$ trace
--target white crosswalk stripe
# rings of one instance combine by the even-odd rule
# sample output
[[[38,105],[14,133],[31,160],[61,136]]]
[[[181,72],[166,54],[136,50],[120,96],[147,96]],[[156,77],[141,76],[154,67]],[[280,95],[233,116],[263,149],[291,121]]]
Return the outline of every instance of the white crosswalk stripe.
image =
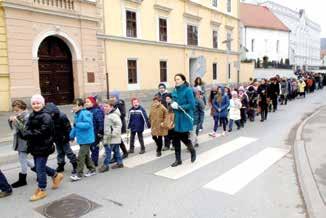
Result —
[[[224,174],[215,179],[204,186],[204,188],[225,193],[228,194],[233,195],[235,194],[257,177],[279,160],[289,152],[289,150],[280,149],[276,148],[266,148],[264,150],[238,165]]]
[[[188,158],[183,164],[177,167],[169,167],[160,171],[156,172],[155,175],[156,175],[176,180],[193,172],[211,163],[224,157],[229,154],[238,150],[258,140],[254,138],[242,137],[238,137],[238,138],[224,144],[215,148],[209,150],[197,156],[197,161],[192,164]]]
[[[124,160],[124,165],[129,168],[133,168],[138,166],[143,165],[150,162],[155,160],[158,159],[156,156],[156,152],[155,150],[146,153],[140,156],[138,155],[135,156]],[[204,134],[199,136],[198,137],[198,142],[200,143],[204,143],[213,139],[206,134]],[[163,152],[161,157],[160,158],[165,157],[169,155],[174,154],[174,151],[169,150]],[[218,135],[219,138],[222,135]],[[183,150],[187,148],[183,147]]]

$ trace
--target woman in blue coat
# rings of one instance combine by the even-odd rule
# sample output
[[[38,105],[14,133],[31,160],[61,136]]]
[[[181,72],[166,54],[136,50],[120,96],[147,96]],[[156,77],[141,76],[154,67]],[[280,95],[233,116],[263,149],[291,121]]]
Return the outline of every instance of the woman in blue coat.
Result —
[[[215,137],[217,136],[217,132],[216,134],[219,125],[219,121],[222,123],[223,129],[222,135],[224,136],[225,135],[227,122],[228,110],[230,104],[228,95],[225,95],[224,93],[224,89],[223,87],[219,87],[216,95],[213,100],[212,105],[214,112],[213,116],[214,118],[214,128],[212,133],[210,133],[210,136]]]
[[[172,94],[173,103],[171,103],[171,107],[173,108],[175,116],[174,123],[175,124],[174,131],[173,144],[175,149],[175,153],[176,161],[170,166],[175,167],[182,164],[181,157],[181,141],[186,145],[191,154],[191,162],[194,162],[196,159],[196,152],[194,148],[190,139],[190,133],[193,128],[193,122],[194,118],[193,114],[195,106],[195,101],[192,88],[190,88],[185,76],[182,74],[176,74],[174,78],[175,82],[175,88]]]

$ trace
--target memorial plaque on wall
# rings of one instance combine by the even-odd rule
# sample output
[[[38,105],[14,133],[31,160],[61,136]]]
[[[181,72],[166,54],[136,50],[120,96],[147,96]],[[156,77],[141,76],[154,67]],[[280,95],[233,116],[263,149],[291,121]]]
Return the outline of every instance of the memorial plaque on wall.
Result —
[[[95,83],[95,76],[94,72],[87,72],[87,82],[90,83]]]

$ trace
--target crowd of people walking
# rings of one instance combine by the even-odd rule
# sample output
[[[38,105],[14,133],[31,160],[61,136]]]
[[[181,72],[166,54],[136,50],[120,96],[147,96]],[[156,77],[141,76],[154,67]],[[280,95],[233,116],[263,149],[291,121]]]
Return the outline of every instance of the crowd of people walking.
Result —
[[[94,95],[84,99],[78,98],[74,100],[72,108],[74,115],[74,121],[70,122],[67,116],[53,103],[46,103],[42,95],[34,95],[31,99],[32,112],[28,112],[26,103],[21,100],[15,100],[12,104],[14,115],[9,118],[8,123],[13,132],[13,149],[17,151],[20,165],[18,180],[10,185],[0,169],[0,198],[11,195],[12,189],[27,185],[27,178],[28,168],[37,175],[37,188],[30,200],[35,201],[46,198],[47,176],[52,178],[52,189],[57,189],[63,180],[66,156],[72,166],[71,181],[78,181],[85,177],[95,176],[97,172],[104,173],[112,169],[124,168],[123,160],[135,152],[135,140],[136,134],[140,145],[139,155],[145,154],[146,150],[143,133],[146,128],[150,128],[152,137],[156,145],[156,156],[160,157],[164,151],[172,149],[175,153],[175,160],[170,167],[176,167],[182,164],[181,151],[181,142],[186,146],[189,153],[191,162],[196,162],[196,149],[199,145],[197,137],[203,129],[206,108],[210,108],[210,114],[214,123],[212,131],[209,135],[214,138],[220,135],[225,136],[228,132],[232,132],[234,123],[238,130],[245,127],[247,122],[254,122],[259,115],[260,121],[265,122],[270,112],[277,112],[279,104],[284,105],[298,98],[305,98],[307,94],[323,88],[326,83],[326,76],[318,73],[301,72],[296,78],[283,78],[276,76],[270,79],[252,80],[247,85],[232,89],[222,86],[215,85],[208,90],[201,78],[197,78],[191,86],[183,74],[176,74],[174,78],[175,84],[172,92],[168,92],[166,85],[162,82],[158,86],[158,93],[153,95],[152,104],[148,114],[138,98],[132,98],[131,107],[127,113],[125,102],[120,97],[119,92],[115,91],[110,93],[110,98],[100,102]],[[57,159],[57,169],[53,169],[47,166],[48,157],[56,151]],[[105,151],[105,157],[101,166],[99,155],[102,143]],[[75,141],[80,148],[77,156],[71,148],[71,144]],[[130,133],[130,140],[126,143],[121,134]],[[33,157],[33,162],[28,158],[29,154]],[[221,126],[221,134],[217,133]],[[125,147],[128,142],[129,150]],[[84,173],[85,166],[88,171]]]

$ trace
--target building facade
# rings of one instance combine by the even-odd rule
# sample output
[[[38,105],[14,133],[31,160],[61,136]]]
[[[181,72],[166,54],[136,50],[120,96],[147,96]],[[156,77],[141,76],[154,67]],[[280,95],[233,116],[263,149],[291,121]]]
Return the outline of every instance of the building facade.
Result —
[[[104,24],[102,32],[97,35],[105,43],[106,71],[109,76],[110,90],[119,90],[133,93],[137,90],[157,89],[158,83],[163,82],[170,87],[174,85],[174,74],[183,72],[191,82],[200,75],[206,83],[221,82],[237,82],[238,78],[239,44],[239,1],[221,0],[222,1],[200,0],[127,0],[103,1],[104,12]]]
[[[276,3],[270,1],[260,4],[267,7],[291,30],[290,37],[290,47],[289,52],[290,64],[297,66],[297,68],[304,68],[308,67],[320,66],[320,37],[321,29],[320,25],[314,22],[307,17],[304,10],[296,11]]]
[[[28,100],[34,93],[40,93],[49,101],[59,104],[70,104],[75,97],[82,97],[91,94],[103,92],[106,87],[105,76],[103,73],[103,50],[102,45],[97,39],[97,30],[101,19],[101,10],[93,0],[46,0],[2,0],[0,13],[1,47],[1,105],[8,105],[13,100],[18,98]],[[9,108],[4,106],[1,110],[6,110]],[[7,48],[7,57],[6,51],[2,48]],[[6,84],[5,89],[2,84]]]
[[[289,57],[289,36],[290,32],[288,28],[266,7],[253,4],[241,3],[240,10],[240,19],[243,26],[241,29],[241,34],[242,44],[246,49],[246,59],[256,60],[260,59],[261,63],[265,56],[268,58],[268,61],[282,63],[280,62],[286,63],[285,62]]]

